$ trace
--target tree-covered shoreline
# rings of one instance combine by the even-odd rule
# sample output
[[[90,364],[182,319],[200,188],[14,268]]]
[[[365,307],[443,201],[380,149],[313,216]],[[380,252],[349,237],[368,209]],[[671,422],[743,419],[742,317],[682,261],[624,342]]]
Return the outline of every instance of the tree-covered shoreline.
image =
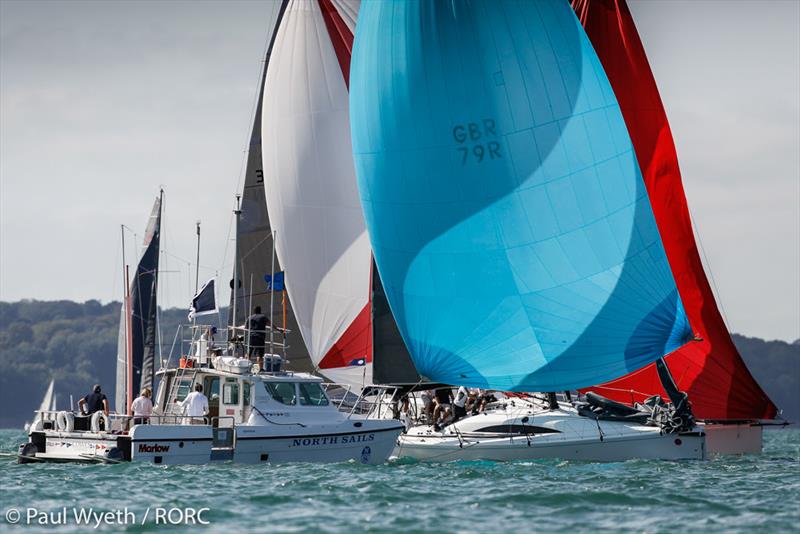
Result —
[[[113,397],[120,312],[120,302],[104,304],[92,299],[83,303],[64,300],[55,301],[24,300],[17,302],[0,302],[0,407],[0,428],[17,428],[33,418],[33,411],[37,409],[50,379],[55,378],[59,409],[67,409],[70,395],[76,400],[86,394],[94,383],[102,384],[106,393]],[[782,410],[784,418],[795,421],[800,419],[800,342],[791,344],[781,341],[767,341],[757,338],[734,335],[734,340],[754,376]],[[161,340],[161,355],[168,357],[179,324],[187,322],[185,309],[160,310]],[[219,320],[216,315],[207,317],[205,322],[224,324],[224,316]]]

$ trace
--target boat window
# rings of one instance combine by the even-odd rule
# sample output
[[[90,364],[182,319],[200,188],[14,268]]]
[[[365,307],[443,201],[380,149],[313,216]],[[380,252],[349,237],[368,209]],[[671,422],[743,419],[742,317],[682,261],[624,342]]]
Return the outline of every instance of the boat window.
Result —
[[[265,387],[269,395],[277,402],[287,405],[295,405],[296,401],[295,396],[295,383],[278,383],[264,382]]]
[[[239,384],[235,382],[233,383],[225,383],[223,387],[223,403],[231,405],[238,405],[239,401]]]
[[[251,384],[248,382],[244,382],[243,385],[243,404],[248,407],[251,403],[251,396],[250,398],[251,390]]]
[[[204,389],[204,393],[207,397],[209,401],[209,406],[218,406],[219,402],[219,377],[207,377],[205,380]]]
[[[190,391],[191,387],[193,383],[193,379],[189,377],[184,377],[179,380],[177,384],[176,395],[176,401],[180,402],[184,400]]]
[[[529,425],[521,425],[514,424],[510,425],[495,425],[478,429],[477,432],[484,432],[488,433],[530,435],[536,434],[553,433],[559,433],[560,431],[551,428]]]
[[[329,402],[321,386],[317,383],[306,383],[302,382],[298,384],[299,388],[300,404],[302,405],[325,406],[329,404]]]

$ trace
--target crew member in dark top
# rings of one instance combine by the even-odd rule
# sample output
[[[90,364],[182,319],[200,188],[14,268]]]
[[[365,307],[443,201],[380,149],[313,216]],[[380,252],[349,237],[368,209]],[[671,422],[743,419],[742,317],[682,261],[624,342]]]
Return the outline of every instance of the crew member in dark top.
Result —
[[[100,384],[94,384],[92,392],[79,400],[79,410],[86,415],[91,415],[99,411],[103,411],[107,416],[109,413],[109,404],[106,395],[102,393]]]
[[[450,406],[453,395],[451,388],[440,388],[435,390],[435,396],[434,400],[435,406],[433,416],[434,428],[437,432],[440,427],[451,414],[451,410]]]
[[[267,317],[262,314],[261,306],[256,306],[252,315],[248,318],[249,340],[249,357],[256,357],[259,369],[262,368],[264,352],[265,352],[266,330],[270,323]]]

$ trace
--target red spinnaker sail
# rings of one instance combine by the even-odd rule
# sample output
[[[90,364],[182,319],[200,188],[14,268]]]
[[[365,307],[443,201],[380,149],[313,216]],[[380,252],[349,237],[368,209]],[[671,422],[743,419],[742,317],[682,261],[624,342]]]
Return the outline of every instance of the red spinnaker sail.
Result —
[[[625,0],[572,0],[572,6],[585,29],[600,59],[618,100],[632,140],[675,280],[691,325],[704,341],[690,343],[667,356],[666,361],[679,387],[688,393],[696,416],[703,419],[774,419],[777,412],[776,407],[751,375],[733,343],[720,314],[704,271],[694,238],[673,140],[663,105],[640,38]],[[653,364],[641,370],[590,389],[614,400],[630,403],[654,394],[665,395]]]

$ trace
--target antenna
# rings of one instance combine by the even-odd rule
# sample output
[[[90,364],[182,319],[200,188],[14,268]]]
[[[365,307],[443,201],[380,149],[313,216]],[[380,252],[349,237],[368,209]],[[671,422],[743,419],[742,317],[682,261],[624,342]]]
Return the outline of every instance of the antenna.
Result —
[[[231,323],[235,328],[237,317],[237,306],[239,278],[239,267],[238,263],[239,259],[239,227],[241,211],[240,204],[241,194],[236,194],[236,209],[234,210],[235,218],[235,239],[234,264],[233,295],[233,314]]]
[[[195,294],[197,294],[199,287],[199,280],[200,244],[201,228],[200,230],[201,221],[198,220],[196,223],[197,246],[196,261],[196,271],[195,290]]]

